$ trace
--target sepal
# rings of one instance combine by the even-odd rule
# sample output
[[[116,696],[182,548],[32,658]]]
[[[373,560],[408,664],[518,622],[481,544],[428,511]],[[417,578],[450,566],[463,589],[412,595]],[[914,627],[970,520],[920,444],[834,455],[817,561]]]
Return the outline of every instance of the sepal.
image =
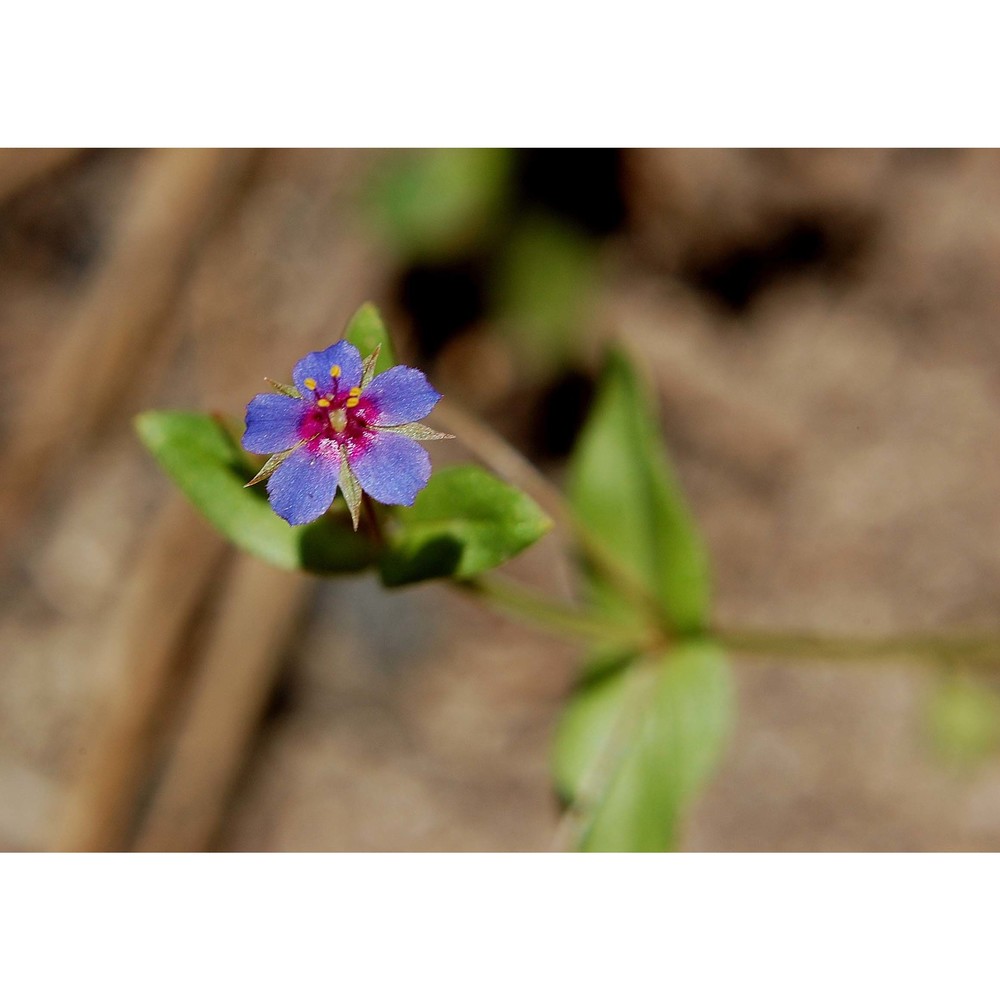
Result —
[[[339,482],[340,488],[350,513],[354,530],[357,531],[359,524],[360,510],[362,498],[362,489],[356,476],[349,466],[345,449],[341,446],[341,461]]]
[[[377,344],[373,352],[366,357],[363,362],[363,368],[360,387],[363,391],[373,379],[376,373],[376,369],[382,348],[381,344]]]
[[[293,386],[282,383],[265,376],[265,381],[280,394],[293,398],[299,399],[302,398],[300,392]]]
[[[413,440],[422,441],[454,439],[454,435],[437,431],[419,422],[413,422],[405,424],[379,428],[379,430],[387,431]]]
[[[301,443],[290,449],[271,455],[253,478],[245,484],[245,488],[254,486],[268,479],[280,466],[285,460],[301,446]]]

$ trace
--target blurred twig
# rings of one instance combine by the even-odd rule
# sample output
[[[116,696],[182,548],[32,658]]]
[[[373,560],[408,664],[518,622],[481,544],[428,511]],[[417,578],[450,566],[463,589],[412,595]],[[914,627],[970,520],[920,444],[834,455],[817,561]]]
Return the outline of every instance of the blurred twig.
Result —
[[[108,623],[108,647],[102,651],[112,689],[105,709],[95,721],[94,736],[89,745],[86,763],[71,789],[67,813],[56,847],[68,851],[118,850],[123,847],[133,818],[134,805],[148,764],[151,737],[174,662],[187,637],[188,626],[224,551],[225,543],[182,496],[173,497],[149,533],[142,554],[131,569],[118,614]]]
[[[53,457],[70,442],[77,448],[85,444],[114,400],[119,388],[143,375],[142,354],[150,349],[180,284],[188,260],[241,160],[240,153],[206,150],[165,150],[146,153],[134,180],[132,192],[123,209],[109,255],[45,370],[39,377],[40,390],[27,395],[11,435],[8,451],[2,457],[5,474],[0,483],[0,550],[31,509],[37,493],[53,468]]]
[[[199,851],[207,848],[216,832],[234,782],[245,759],[255,727],[272,692],[286,642],[298,620],[298,613],[312,585],[308,578],[277,570],[248,556],[239,555],[232,568],[223,597],[207,637],[188,706],[166,768],[133,847],[141,851]]]
[[[12,149],[0,150],[0,203],[46,174],[67,164],[80,155],[83,151],[76,149],[45,148],[41,149]]]

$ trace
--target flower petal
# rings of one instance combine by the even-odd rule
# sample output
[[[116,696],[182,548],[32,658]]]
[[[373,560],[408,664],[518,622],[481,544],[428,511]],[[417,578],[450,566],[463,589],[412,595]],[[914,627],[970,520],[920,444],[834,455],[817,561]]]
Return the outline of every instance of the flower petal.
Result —
[[[291,525],[306,524],[322,516],[330,507],[335,497],[341,461],[338,447],[330,440],[309,443],[291,454],[267,481],[267,490],[272,509]]]
[[[386,504],[412,505],[418,492],[425,487],[430,476],[431,464],[427,451],[414,441],[394,434],[373,432],[349,449],[347,453],[349,465],[359,481],[363,490],[376,500]]]
[[[304,401],[277,394],[259,394],[252,399],[246,409],[246,430],[242,439],[242,445],[246,450],[255,454],[268,454],[286,450],[296,445],[300,441],[299,423],[308,405]]]
[[[360,351],[346,340],[341,340],[322,351],[308,354],[295,365],[293,372],[293,380],[298,390],[309,398],[313,398],[311,390],[304,384],[307,377],[315,380],[318,390],[325,393],[334,391],[335,380],[331,373],[332,366],[339,366],[341,370],[338,382],[340,390],[345,391],[360,384],[362,373],[362,363]]]
[[[363,393],[363,401],[371,406],[378,415],[373,414],[372,421],[376,427],[391,426],[417,421],[428,415],[441,396],[429,383],[425,375],[419,370],[402,366],[394,366],[375,378]]]

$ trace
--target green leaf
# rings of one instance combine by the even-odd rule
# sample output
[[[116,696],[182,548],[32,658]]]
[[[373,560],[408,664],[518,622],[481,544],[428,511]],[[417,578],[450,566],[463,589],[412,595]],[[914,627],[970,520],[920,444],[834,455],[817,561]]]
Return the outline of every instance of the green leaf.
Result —
[[[344,337],[359,350],[364,359],[379,349],[379,354],[374,367],[374,374],[378,375],[396,364],[394,351],[390,336],[378,310],[371,302],[362,305],[355,313],[347,324]]]
[[[411,508],[397,508],[397,520],[379,564],[383,581],[389,587],[439,577],[468,578],[498,566],[540,538],[551,526],[550,520],[529,497],[476,466],[455,466],[436,472]]]
[[[329,516],[309,525],[293,527],[273,513],[261,488],[246,489],[249,458],[235,443],[219,422],[206,414],[171,411],[148,411],[135,418],[140,439],[171,478],[199,510],[230,542],[247,552],[284,569],[324,573],[359,571],[373,564],[377,555],[367,537],[355,534],[346,522],[337,522]]]
[[[721,649],[708,642],[691,641],[665,654],[643,657],[624,668],[613,663],[593,672],[570,702],[557,731],[553,763],[558,789],[582,822],[578,848],[590,851],[660,851],[677,849],[683,815],[709,777],[720,756],[731,725],[733,711],[730,672]]]
[[[486,242],[503,219],[510,192],[510,180],[513,158],[510,149],[416,149],[394,154],[385,161],[373,176],[369,204],[376,225],[402,256],[426,259],[437,259],[468,251]]]
[[[1000,694],[986,679],[969,674],[958,674],[945,677],[933,696],[929,706],[928,719],[929,732],[934,749],[947,763],[960,767],[970,767],[980,763],[1000,750]]]
[[[615,350],[607,359],[594,406],[572,456],[568,489],[571,505],[591,535],[622,562],[631,576],[643,584],[660,604],[672,626],[680,634],[699,634],[709,622],[710,592],[707,557],[668,460],[652,405],[625,355]],[[592,599],[603,609],[624,620],[634,620],[640,612],[634,599],[610,583],[591,565]]]
[[[580,327],[592,311],[598,272],[598,243],[557,220],[537,216],[520,221],[506,245],[499,266],[494,273],[495,285],[493,292],[500,320],[506,333],[516,344],[521,361],[533,370],[542,371],[567,362],[578,349]]]

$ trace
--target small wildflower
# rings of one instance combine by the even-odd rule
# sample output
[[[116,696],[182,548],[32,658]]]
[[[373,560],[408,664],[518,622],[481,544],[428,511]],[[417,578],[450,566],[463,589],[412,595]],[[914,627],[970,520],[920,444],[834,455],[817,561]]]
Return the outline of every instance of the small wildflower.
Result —
[[[266,479],[268,496],[273,510],[293,526],[315,521],[329,509],[340,486],[357,529],[362,491],[383,504],[411,506],[429,479],[431,468],[428,454],[418,441],[448,438],[418,422],[428,415],[441,397],[419,370],[398,365],[374,377],[378,350],[363,361],[359,351],[344,339],[321,351],[308,354],[293,367],[293,387],[267,380],[278,392],[256,395],[247,406],[243,446],[252,453],[272,455],[248,486]]]

